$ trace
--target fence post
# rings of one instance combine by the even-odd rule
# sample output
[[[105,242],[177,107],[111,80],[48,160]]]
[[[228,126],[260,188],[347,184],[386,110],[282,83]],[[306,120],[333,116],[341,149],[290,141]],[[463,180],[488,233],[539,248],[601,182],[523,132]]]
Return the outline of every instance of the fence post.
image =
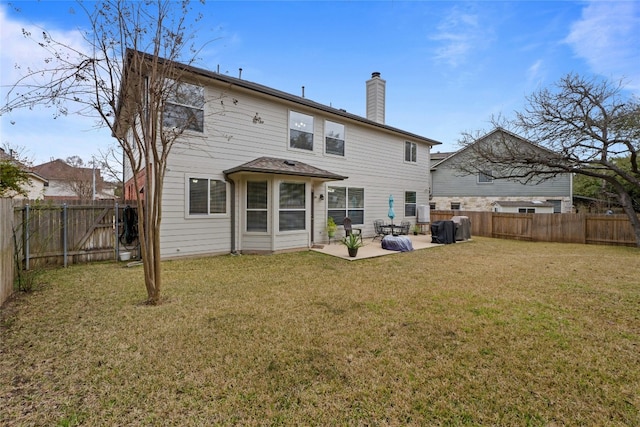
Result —
[[[118,202],[115,202],[115,221],[114,240],[115,256],[115,260],[118,261],[119,259],[119,210],[119,206]]]
[[[68,230],[67,223],[67,205],[65,202],[63,205],[63,251],[64,267],[66,268],[68,265],[68,252],[67,231]]]
[[[29,245],[30,235],[29,231],[30,213],[30,208],[29,204],[25,204],[25,214],[23,220],[23,240],[24,238],[23,244],[25,260],[25,271],[29,271],[30,258],[29,253],[30,249]]]

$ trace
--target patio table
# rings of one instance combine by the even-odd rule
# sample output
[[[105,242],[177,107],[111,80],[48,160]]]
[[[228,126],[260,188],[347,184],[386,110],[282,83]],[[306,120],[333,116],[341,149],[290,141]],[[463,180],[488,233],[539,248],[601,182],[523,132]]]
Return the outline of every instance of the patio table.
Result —
[[[385,224],[387,225],[382,225],[381,228],[382,229],[384,234],[389,235],[397,236],[402,230],[402,226],[398,225],[390,224]]]

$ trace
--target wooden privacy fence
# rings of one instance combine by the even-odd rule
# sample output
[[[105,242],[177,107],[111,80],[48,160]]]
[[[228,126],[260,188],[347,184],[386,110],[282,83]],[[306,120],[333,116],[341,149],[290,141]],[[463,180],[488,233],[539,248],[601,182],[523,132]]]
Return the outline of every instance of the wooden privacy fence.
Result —
[[[11,199],[5,198],[0,198],[0,306],[6,301],[13,292],[14,277],[15,273],[14,248],[13,236],[12,232],[13,228],[13,204]]]
[[[566,243],[599,244],[631,246],[637,246],[633,228],[626,215],[570,214],[531,214],[465,211],[447,211],[431,210],[430,215],[431,222],[442,220],[450,220],[453,215],[468,216],[471,223],[471,234],[478,236],[533,241],[540,241]]]
[[[53,204],[40,202],[34,203],[25,202],[21,205],[14,207],[14,228],[17,255],[22,268],[29,270],[34,268],[50,266],[67,266],[71,264],[118,259],[120,250],[136,250],[136,240],[128,245],[117,244],[122,231],[123,210],[126,206],[112,201],[89,203],[73,203]]]

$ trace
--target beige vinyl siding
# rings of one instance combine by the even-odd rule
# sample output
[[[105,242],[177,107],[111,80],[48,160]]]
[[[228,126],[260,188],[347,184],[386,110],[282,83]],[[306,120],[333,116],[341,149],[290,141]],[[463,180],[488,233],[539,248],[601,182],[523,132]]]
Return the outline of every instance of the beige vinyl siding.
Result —
[[[205,134],[189,133],[181,144],[175,146],[171,154],[164,186],[162,234],[162,257],[169,257],[230,252],[232,248],[230,211],[226,217],[189,218],[185,213],[186,198],[185,187],[185,176],[199,176],[222,179],[222,171],[264,156],[297,160],[350,178],[344,181],[321,183],[307,178],[307,231],[277,233],[277,219],[274,215],[273,199],[270,194],[270,230],[267,234],[245,233],[244,221],[243,183],[236,183],[236,195],[227,194],[228,202],[236,201],[237,236],[236,249],[244,251],[276,251],[309,246],[313,242],[326,242],[326,186],[333,186],[365,188],[365,214],[364,235],[373,235],[373,220],[387,218],[389,194],[393,194],[395,201],[396,222],[402,221],[404,212],[404,191],[408,188],[415,189],[417,196],[417,205],[428,204],[429,145],[420,141],[411,141],[417,143],[417,162],[409,164],[404,161],[404,145],[407,137],[371,125],[321,112],[286,101],[273,101],[263,96],[224,86],[223,108],[218,99],[205,105]],[[314,116],[314,142],[313,151],[289,149],[288,133],[290,109]],[[324,154],[324,123],[327,119],[345,126],[345,157]],[[216,99],[222,90],[209,87],[206,91],[207,99]],[[311,202],[315,208],[315,236],[311,236]],[[257,112],[263,123],[254,123],[253,119]],[[324,194],[325,201],[318,200],[319,194]],[[312,189],[317,197],[311,200]]]

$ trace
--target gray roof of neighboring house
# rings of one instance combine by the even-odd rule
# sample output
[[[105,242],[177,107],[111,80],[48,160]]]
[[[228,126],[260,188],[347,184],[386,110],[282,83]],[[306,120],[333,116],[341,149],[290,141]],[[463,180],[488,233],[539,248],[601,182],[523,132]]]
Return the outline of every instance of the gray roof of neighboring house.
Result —
[[[432,161],[438,161],[443,160],[448,157],[454,154],[456,152],[431,152],[430,155]]]
[[[242,172],[279,174],[320,178],[331,180],[343,180],[348,177],[340,175],[306,164],[302,162],[278,158],[265,157],[261,157],[233,168],[223,171],[225,175]]]
[[[492,203],[505,207],[554,207],[553,203],[548,202],[536,201],[496,201]]]

